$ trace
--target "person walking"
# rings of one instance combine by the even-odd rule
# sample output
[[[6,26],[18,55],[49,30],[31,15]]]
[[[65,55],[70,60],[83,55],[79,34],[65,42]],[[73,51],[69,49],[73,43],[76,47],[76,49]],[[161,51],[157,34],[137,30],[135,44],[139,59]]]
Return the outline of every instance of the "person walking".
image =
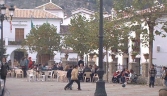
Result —
[[[164,84],[167,88],[167,68],[165,66],[161,69],[163,70],[162,76],[163,82],[164,80]]]
[[[64,91],[65,90],[70,87],[73,83],[75,81],[78,85],[78,90],[81,90],[80,85],[80,80],[78,78],[78,67],[79,66],[75,65],[71,73],[71,81],[64,87]]]
[[[4,81],[4,85],[6,81],[7,70],[9,70],[9,67],[7,61],[6,63],[6,58],[3,57],[1,63],[1,79],[5,80]]]
[[[69,83],[71,80],[71,78],[72,66],[70,66],[67,72],[67,75],[66,75],[68,79]],[[71,91],[72,89],[72,83],[69,88]]]
[[[152,88],[150,87],[154,88],[155,77],[157,73],[156,69],[155,69],[153,64],[152,63],[151,68],[149,71],[149,78],[150,76],[149,81],[149,87]]]

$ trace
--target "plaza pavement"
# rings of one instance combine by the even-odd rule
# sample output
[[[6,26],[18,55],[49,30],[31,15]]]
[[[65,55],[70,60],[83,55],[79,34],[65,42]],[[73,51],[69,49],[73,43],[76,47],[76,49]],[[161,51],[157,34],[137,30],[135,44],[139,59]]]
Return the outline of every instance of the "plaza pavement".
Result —
[[[27,80],[22,78],[7,78],[6,85],[6,91],[5,96],[94,96],[95,88],[96,87],[96,83],[81,82],[81,89],[83,90],[79,91],[77,89],[77,85],[75,82],[73,85],[73,90],[64,90],[64,86],[68,83],[66,82],[49,81],[45,82],[40,81],[32,82],[27,82]],[[158,96],[158,92],[161,87],[162,89],[162,86],[156,86],[153,88],[149,88],[148,86],[142,85],[128,85],[124,88],[119,84],[112,84],[106,83],[106,88],[107,96]]]

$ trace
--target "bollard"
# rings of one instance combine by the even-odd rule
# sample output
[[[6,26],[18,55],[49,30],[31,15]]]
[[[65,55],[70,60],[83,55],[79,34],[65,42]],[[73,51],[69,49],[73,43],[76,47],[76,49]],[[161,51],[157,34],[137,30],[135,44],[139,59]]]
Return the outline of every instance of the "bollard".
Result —
[[[167,87],[165,88],[163,88],[159,90],[159,96],[167,96]]]

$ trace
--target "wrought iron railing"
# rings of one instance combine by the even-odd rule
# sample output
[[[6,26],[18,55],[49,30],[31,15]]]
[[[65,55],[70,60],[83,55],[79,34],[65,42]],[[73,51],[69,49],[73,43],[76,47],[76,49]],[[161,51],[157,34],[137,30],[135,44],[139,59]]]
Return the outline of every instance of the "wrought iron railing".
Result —
[[[8,45],[21,45],[22,43],[22,41],[8,41]]]

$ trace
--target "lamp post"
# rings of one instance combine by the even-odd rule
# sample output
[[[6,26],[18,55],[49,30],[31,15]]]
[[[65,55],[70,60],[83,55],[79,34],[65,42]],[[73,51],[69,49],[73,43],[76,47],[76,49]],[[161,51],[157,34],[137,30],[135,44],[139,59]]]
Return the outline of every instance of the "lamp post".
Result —
[[[10,8],[8,8],[10,14],[8,17],[6,14],[7,9],[6,11],[7,8],[6,8],[4,0],[0,0],[0,14],[1,28],[1,59],[2,61],[4,47],[3,44],[4,46],[3,41],[3,21],[6,20],[12,20],[13,14],[14,14],[14,10],[15,10],[13,5],[10,6]]]
[[[107,96],[107,94],[105,88],[105,82],[103,80],[104,71],[103,68],[103,0],[100,0],[100,15],[99,13],[100,17],[99,30],[99,70],[98,68],[97,73],[99,77],[99,79],[96,83],[96,89],[94,95],[95,96]]]

